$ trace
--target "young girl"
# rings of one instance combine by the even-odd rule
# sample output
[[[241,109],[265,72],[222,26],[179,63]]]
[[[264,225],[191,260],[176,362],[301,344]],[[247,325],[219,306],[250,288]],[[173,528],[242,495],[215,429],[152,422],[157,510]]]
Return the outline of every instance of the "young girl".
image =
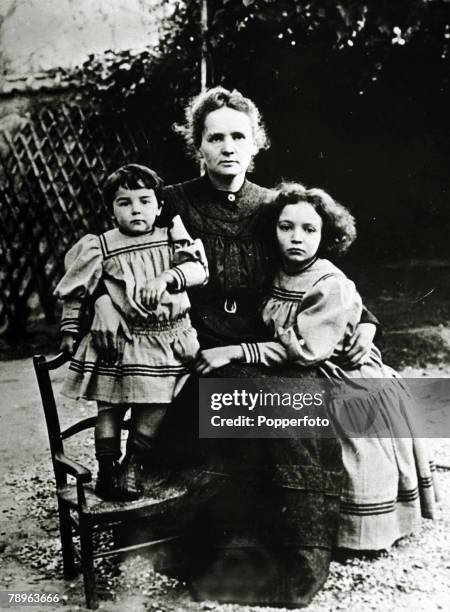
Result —
[[[98,401],[98,413],[95,435],[96,456],[99,464],[96,493],[106,499],[134,499],[140,496],[139,479],[142,466],[149,463],[153,439],[169,404],[182,388],[199,348],[196,332],[190,323],[189,314],[190,304],[185,288],[206,284],[208,276],[207,264],[201,241],[193,241],[185,229],[179,216],[172,219],[170,228],[156,226],[162,211],[162,181],[155,172],[143,166],[131,164],[122,167],[107,178],[104,188],[104,199],[112,209],[118,227],[99,235],[86,235],[69,251],[65,260],[66,272],[54,293],[63,300],[61,349],[72,355],[78,334],[80,314],[86,298],[90,296],[101,282],[130,330],[130,338],[123,342],[123,355],[113,363],[106,363],[99,358],[90,332],[83,337],[72,359],[62,392],[65,396]],[[132,425],[127,445],[127,460],[118,471],[121,426],[126,410],[131,407]]]
[[[349,369],[343,358],[343,349],[360,319],[362,303],[354,284],[323,255],[342,255],[356,237],[354,219],[348,211],[320,189],[305,189],[301,184],[283,183],[280,188],[271,212],[269,227],[273,237],[278,266],[269,295],[262,304],[262,315],[265,323],[274,330],[276,341],[241,345],[203,351],[198,358],[196,365],[199,372],[206,373],[231,361],[240,361],[274,366],[292,360],[300,366],[320,365],[325,376],[334,379],[349,380],[376,378],[388,379],[399,378],[396,373],[382,362],[380,353],[374,345],[368,356],[358,368]],[[340,547],[363,550],[387,549],[398,539],[414,531],[418,526],[422,516],[432,519],[434,512],[434,495],[430,464],[422,439],[391,437],[342,438],[343,460],[347,476],[341,502],[341,517],[338,543]],[[406,389],[385,380],[380,384],[372,383],[370,396],[364,395],[362,414],[376,414],[382,431],[410,432],[412,428],[407,413],[411,398]],[[348,400],[341,398],[340,415],[355,416],[353,399],[348,387]]]

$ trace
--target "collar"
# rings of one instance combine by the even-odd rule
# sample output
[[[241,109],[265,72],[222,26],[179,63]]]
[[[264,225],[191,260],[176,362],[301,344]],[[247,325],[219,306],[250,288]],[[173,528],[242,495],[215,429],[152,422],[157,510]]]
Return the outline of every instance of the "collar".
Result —
[[[118,233],[119,234],[128,238],[133,238],[139,241],[138,239],[151,236],[154,234],[155,230],[155,225],[153,225],[152,229],[147,232],[140,234],[136,234],[128,232],[123,229],[116,227]]]
[[[217,189],[212,183],[207,173],[205,173],[201,179],[212,196],[224,206],[233,208],[238,206],[239,202],[248,194],[250,186],[249,182],[246,177],[241,187],[238,191],[226,191]]]
[[[284,268],[286,267],[282,266],[282,272],[288,276],[296,276],[301,273],[313,266],[316,261],[318,260],[318,256],[316,255],[309,260],[305,262],[304,263],[303,265],[293,272],[289,272]]]

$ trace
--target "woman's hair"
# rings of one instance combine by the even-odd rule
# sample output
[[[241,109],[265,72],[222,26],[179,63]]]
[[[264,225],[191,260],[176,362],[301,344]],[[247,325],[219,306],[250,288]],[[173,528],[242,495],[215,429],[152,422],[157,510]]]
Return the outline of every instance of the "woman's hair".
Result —
[[[132,190],[145,188],[154,190],[155,194],[161,207],[162,204],[162,192],[164,185],[163,181],[156,172],[145,166],[136,164],[128,164],[121,167],[106,178],[103,188],[103,197],[105,202],[108,207],[112,207],[113,202],[120,187]]]
[[[274,252],[278,253],[278,245],[276,239],[276,227],[282,211],[288,205],[293,205],[303,203],[308,203],[313,207],[322,220],[322,235],[318,253],[322,255],[338,257],[346,253],[356,237],[355,220],[349,210],[337,202],[324,190],[317,188],[308,189],[299,183],[291,182],[283,182],[278,186],[276,196],[270,207],[269,215],[270,221],[267,225],[267,230],[271,235],[275,248]]]
[[[184,138],[188,149],[188,153],[193,157],[197,157],[199,148],[201,144],[206,116],[210,113],[223,107],[230,108],[237,111],[245,113],[249,118],[257,151],[268,148],[269,142],[260,112],[252,100],[243,96],[237,89],[231,91],[220,86],[218,86],[207,90],[199,94],[190,101],[185,110],[185,124],[182,126],[175,126],[176,131],[180,133]]]

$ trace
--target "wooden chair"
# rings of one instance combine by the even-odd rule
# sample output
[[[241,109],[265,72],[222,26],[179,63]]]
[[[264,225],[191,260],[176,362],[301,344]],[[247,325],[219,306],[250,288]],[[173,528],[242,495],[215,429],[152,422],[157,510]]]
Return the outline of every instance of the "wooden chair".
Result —
[[[186,487],[174,485],[162,492],[158,499],[145,497],[132,502],[105,501],[94,494],[91,471],[67,456],[64,451],[64,440],[82,431],[95,426],[96,417],[86,418],[61,431],[58,413],[49,372],[63,365],[68,360],[62,353],[48,360],[42,355],[35,356],[33,360],[44,410],[49,438],[52,461],[55,475],[64,576],[68,578],[78,573],[75,563],[74,534],[80,537],[80,558],[84,581],[84,585],[87,607],[93,609],[99,607],[95,587],[94,559],[147,547],[157,547],[177,539],[178,535],[148,540],[141,543],[100,552],[94,553],[93,535],[95,530],[110,529],[114,526],[124,527],[143,519],[151,525],[157,523],[163,517],[170,517],[172,512],[177,512],[186,494]],[[74,477],[75,481],[69,482],[68,476]],[[129,425],[125,422],[124,427],[128,429]]]

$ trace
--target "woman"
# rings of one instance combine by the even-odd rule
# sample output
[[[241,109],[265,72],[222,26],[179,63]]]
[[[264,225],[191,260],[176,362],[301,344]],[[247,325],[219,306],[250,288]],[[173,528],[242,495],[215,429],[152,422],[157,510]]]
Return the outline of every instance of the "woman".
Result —
[[[205,547],[199,546],[199,530],[194,545],[200,549],[194,582],[200,592],[222,600],[295,606],[307,605],[326,580],[332,544],[336,535],[341,472],[340,448],[336,440],[226,440],[221,444],[198,441],[197,381],[193,376],[179,397],[178,406],[167,419],[166,435],[160,447],[170,456],[179,448],[181,462],[186,463],[186,441],[190,441],[190,459],[209,468],[220,465],[228,478],[220,493],[197,513]],[[199,95],[187,108],[184,133],[189,147],[203,163],[206,171],[203,177],[165,188],[164,199],[182,218],[190,235],[203,240],[210,267],[209,285],[201,291],[191,293],[193,323],[198,333],[203,360],[214,368],[213,377],[234,378],[270,378],[278,376],[300,378],[297,369],[287,366],[274,370],[243,364],[230,364],[222,369],[221,353],[212,348],[267,338],[258,321],[257,308],[266,279],[264,273],[267,268],[266,246],[260,234],[261,209],[273,196],[272,192],[249,181],[246,175],[258,151],[268,145],[259,112],[254,103],[238,92],[216,87]],[[95,338],[99,348],[113,354],[128,331],[104,295],[96,304]],[[347,359],[357,364],[369,349],[375,332],[375,319],[366,311],[347,349]],[[227,562],[232,554],[225,549],[228,543],[246,561],[239,566],[252,569],[223,585]],[[222,552],[211,558],[211,542]],[[318,376],[313,368],[305,375]]]

